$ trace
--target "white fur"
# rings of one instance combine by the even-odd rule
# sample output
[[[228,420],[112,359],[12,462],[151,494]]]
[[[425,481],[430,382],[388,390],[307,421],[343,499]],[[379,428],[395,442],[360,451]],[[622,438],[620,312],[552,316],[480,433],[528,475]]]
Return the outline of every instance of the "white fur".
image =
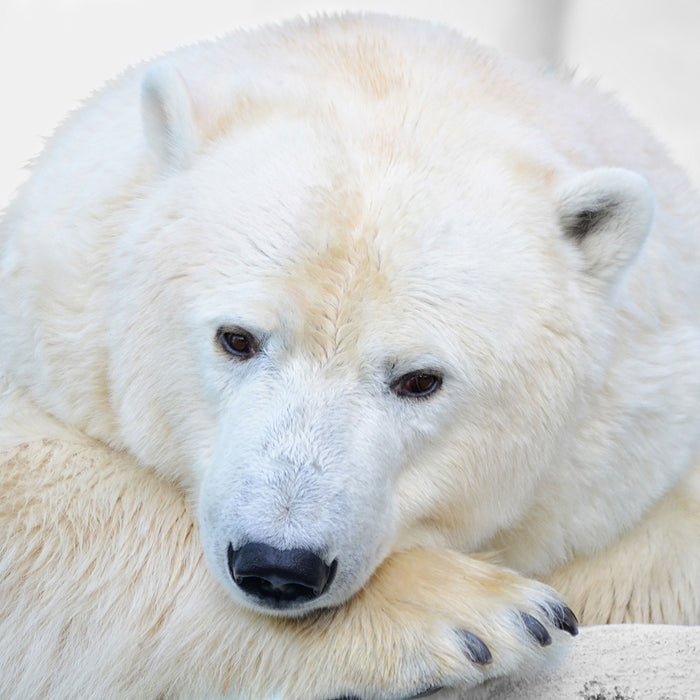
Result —
[[[451,32],[418,22],[353,16],[269,28],[179,50],[152,67],[135,67],[91,101],[60,129],[2,222],[0,297],[1,428],[11,540],[5,592],[19,612],[0,626],[14,648],[0,646],[2,697],[310,697],[396,698],[435,685],[466,686],[540,662],[558,649],[535,649],[514,613],[540,610],[557,599],[548,588],[462,554],[498,549],[501,562],[530,577],[555,577],[594,621],[615,615],[592,602],[591,575],[564,575],[622,540],[697,472],[700,434],[700,204],[684,178],[644,130],[596,91],[495,58]],[[329,593],[294,610],[295,615],[330,607],[308,631],[305,619],[272,618],[233,584],[226,549],[250,541],[316,551],[339,567]],[[60,511],[74,525],[50,545],[54,595],[42,598],[41,528],[23,534],[17,472],[43,483],[47,470],[66,486],[29,511],[37,523]],[[92,535],[77,589],[100,587],[105,614],[93,616],[71,592],[71,536]],[[623,588],[642,541],[655,543],[645,555],[663,567],[662,534],[670,519],[658,517],[651,540],[641,534],[616,559],[609,585]],[[390,390],[396,379],[418,369],[442,374],[442,388],[424,400],[403,399]],[[700,621],[697,584],[643,592],[682,601],[656,621]],[[224,353],[216,338],[219,328],[242,328],[258,337],[262,351],[245,362]],[[489,667],[474,666],[460,651],[453,629],[469,629],[484,638],[495,656]],[[700,526],[688,506],[685,526],[694,534],[677,581],[698,581]],[[71,618],[99,653],[59,645],[53,657],[36,646],[46,637],[74,634]],[[126,551],[111,546],[109,513],[126,509],[119,532],[151,576],[147,584]],[[583,211],[600,212],[588,228],[571,235]],[[123,650],[142,644],[138,677]],[[143,504],[132,484],[140,470],[144,475]],[[175,535],[193,512],[198,529]],[[90,497],[108,504],[90,519]],[[102,627],[129,620],[111,639]],[[33,660],[14,672],[15,652]],[[165,601],[161,619],[150,609],[158,597]],[[162,514],[163,532],[154,535],[154,513]]]

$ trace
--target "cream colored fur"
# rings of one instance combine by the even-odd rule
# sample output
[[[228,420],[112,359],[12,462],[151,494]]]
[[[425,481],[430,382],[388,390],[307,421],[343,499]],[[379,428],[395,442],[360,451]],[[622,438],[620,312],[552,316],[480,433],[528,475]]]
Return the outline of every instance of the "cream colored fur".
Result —
[[[390,694],[427,686],[435,678],[470,684],[489,676],[489,671],[467,663],[449,628],[463,624],[488,639],[503,671],[514,670],[525,649],[527,662],[539,662],[540,651],[513,632],[492,636],[499,626],[509,627],[510,605],[533,610],[539,597],[550,598],[544,588],[491,565],[445,550],[416,551],[395,555],[381,566],[366,589],[341,608],[320,612],[302,620],[273,618],[252,613],[234,604],[210,574],[202,557],[200,538],[181,493],[127,458],[99,445],[39,441],[5,454],[2,465],[3,506],[0,515],[3,548],[0,619],[5,633],[0,641],[3,672],[0,687],[4,698],[46,697],[153,698],[237,697],[266,698],[278,693],[291,698],[331,697],[355,689],[370,688]]]
[[[630,621],[700,623],[700,202],[685,178],[641,127],[596,90],[503,61],[442,28],[392,18],[351,16],[283,25],[179,50],[152,65],[135,67],[95,96],[59,130],[0,225],[0,698],[247,698],[399,700],[437,687],[466,688],[492,677],[535,671],[561,654],[572,626],[562,599],[575,608],[584,623]],[[268,609],[233,583],[226,548],[251,541],[312,550],[337,563],[337,574],[324,595],[285,611]],[[396,384],[416,370],[441,377],[440,389],[423,399],[401,396]],[[233,327],[255,338],[258,352],[243,361],[222,350],[221,333]]]

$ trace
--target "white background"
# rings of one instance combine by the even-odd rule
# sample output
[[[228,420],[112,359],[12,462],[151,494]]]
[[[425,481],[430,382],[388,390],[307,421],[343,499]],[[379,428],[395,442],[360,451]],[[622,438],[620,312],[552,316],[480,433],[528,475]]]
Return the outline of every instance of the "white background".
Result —
[[[0,0],[0,209],[27,173],[22,167],[40,150],[43,141],[62,118],[93,90],[127,66],[184,43],[221,34],[235,28],[312,12],[363,9],[413,15],[449,24],[488,43],[524,57],[553,61],[562,59],[582,76],[597,76],[602,87],[613,92],[668,145],[675,158],[689,170],[696,183],[700,183],[700,1],[691,0],[385,0],[381,2],[245,0]]]

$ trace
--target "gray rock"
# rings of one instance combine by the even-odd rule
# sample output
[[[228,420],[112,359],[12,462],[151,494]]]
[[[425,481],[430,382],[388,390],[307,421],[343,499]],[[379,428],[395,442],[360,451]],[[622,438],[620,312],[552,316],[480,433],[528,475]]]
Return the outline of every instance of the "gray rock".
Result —
[[[556,668],[527,679],[494,681],[466,694],[444,693],[434,697],[455,700],[700,700],[700,626],[652,625],[631,624],[583,627],[560,664]]]

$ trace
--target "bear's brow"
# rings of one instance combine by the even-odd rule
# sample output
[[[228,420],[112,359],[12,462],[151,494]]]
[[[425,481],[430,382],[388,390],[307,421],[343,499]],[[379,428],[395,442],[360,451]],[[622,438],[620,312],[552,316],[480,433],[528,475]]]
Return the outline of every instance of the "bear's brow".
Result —
[[[381,268],[381,255],[365,238],[346,236],[309,256],[293,275],[293,285],[303,298],[303,344],[317,362],[326,363],[334,356],[352,349],[356,338],[353,330],[362,313],[363,301],[368,298],[377,299],[386,293],[388,282]]]

